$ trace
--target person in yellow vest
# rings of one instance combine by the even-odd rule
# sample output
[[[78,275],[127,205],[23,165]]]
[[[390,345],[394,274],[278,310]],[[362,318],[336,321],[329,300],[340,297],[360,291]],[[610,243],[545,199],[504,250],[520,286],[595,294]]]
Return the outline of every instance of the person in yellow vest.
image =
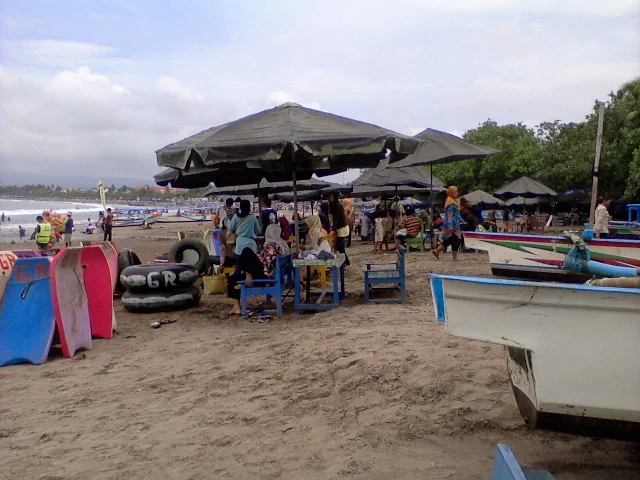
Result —
[[[38,248],[41,252],[45,252],[51,240],[51,223],[45,222],[44,217],[39,215],[36,219],[38,223],[36,230],[36,243]]]

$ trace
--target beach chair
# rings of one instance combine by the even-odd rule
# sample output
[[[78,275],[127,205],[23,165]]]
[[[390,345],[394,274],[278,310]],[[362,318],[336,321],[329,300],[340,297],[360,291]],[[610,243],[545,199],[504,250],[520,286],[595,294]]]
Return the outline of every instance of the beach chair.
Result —
[[[366,263],[365,279],[365,303],[406,303],[405,249],[401,249],[397,254],[397,261],[393,263]],[[400,298],[393,298],[371,299],[371,293],[375,290],[392,290],[400,293]]]
[[[294,286],[294,273],[292,264],[294,253],[290,253],[276,258],[274,277],[269,279],[252,280],[252,287],[246,286],[246,281],[239,281],[241,292],[241,297],[242,315],[246,317],[249,313],[248,304],[248,299],[253,296],[260,295],[265,295],[267,302],[273,297],[276,305],[276,309],[264,310],[264,313],[275,313],[278,317],[282,317],[283,311],[283,301],[291,292]]]
[[[548,471],[540,470],[534,470],[521,467],[509,447],[503,444],[497,444],[494,462],[494,467],[492,473],[491,480],[554,480],[554,478]]]
[[[419,235],[415,237],[409,237],[405,238],[405,245],[407,255],[410,251],[410,247],[416,247],[420,249],[420,251],[425,251],[425,244],[427,241],[429,245],[429,249],[431,249],[431,232],[425,229],[425,224],[426,223],[422,222],[421,231]]]

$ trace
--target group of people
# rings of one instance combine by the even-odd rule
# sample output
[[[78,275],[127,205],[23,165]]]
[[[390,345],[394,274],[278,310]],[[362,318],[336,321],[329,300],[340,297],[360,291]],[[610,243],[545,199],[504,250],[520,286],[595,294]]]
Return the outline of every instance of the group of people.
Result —
[[[239,281],[246,281],[248,286],[254,281],[273,277],[275,273],[275,264],[277,257],[288,254],[290,250],[291,225],[284,215],[279,215],[268,198],[260,200],[260,217],[252,215],[251,203],[247,200],[241,200],[238,209],[234,208],[233,198],[229,198],[213,217],[214,226],[221,229],[220,237],[222,250],[220,264],[229,267],[235,265],[234,273],[228,277],[227,295],[233,302],[229,315],[241,315]],[[305,240],[300,246],[300,250],[316,251],[330,232],[335,232],[335,248],[337,252],[345,254],[345,267],[349,267],[350,263],[345,250],[351,235],[350,221],[353,211],[350,202],[345,201],[344,207],[339,201],[338,195],[332,193],[316,215],[311,215],[304,218],[307,229]],[[258,238],[264,236],[263,248],[258,248]]]
[[[55,235],[52,235],[54,229],[50,220],[50,216],[48,212],[44,212],[36,217],[37,224],[31,237],[31,239],[36,241],[36,244],[40,252],[45,252],[49,249]],[[100,211],[100,215],[99,225],[101,225],[104,233],[103,241],[112,241],[113,215],[111,208],[108,208],[106,216]],[[72,247],[72,236],[75,228],[73,215],[70,210],[66,216],[63,226],[62,235],[64,241],[65,247]],[[89,217],[87,229],[82,233],[93,233],[96,227],[92,225]],[[24,229],[20,225],[20,237],[24,237]]]

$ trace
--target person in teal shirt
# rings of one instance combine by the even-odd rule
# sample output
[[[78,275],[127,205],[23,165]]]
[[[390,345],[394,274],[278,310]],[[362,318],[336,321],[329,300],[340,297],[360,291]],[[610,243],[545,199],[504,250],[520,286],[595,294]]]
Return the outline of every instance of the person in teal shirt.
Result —
[[[257,217],[251,215],[251,203],[247,200],[240,201],[240,210],[227,225],[228,232],[236,233],[236,240],[234,249],[234,253],[239,257],[245,248],[250,248],[254,253],[258,253],[258,247],[256,241],[256,237],[261,233],[261,229]]]

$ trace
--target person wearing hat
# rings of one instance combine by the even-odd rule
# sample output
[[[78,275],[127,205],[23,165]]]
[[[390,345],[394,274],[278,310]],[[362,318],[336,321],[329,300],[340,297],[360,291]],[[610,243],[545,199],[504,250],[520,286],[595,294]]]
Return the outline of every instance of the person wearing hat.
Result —
[[[71,239],[74,225],[72,217],[72,212],[68,212],[67,214],[67,218],[65,223],[64,238],[65,243],[65,247],[71,247]]]

